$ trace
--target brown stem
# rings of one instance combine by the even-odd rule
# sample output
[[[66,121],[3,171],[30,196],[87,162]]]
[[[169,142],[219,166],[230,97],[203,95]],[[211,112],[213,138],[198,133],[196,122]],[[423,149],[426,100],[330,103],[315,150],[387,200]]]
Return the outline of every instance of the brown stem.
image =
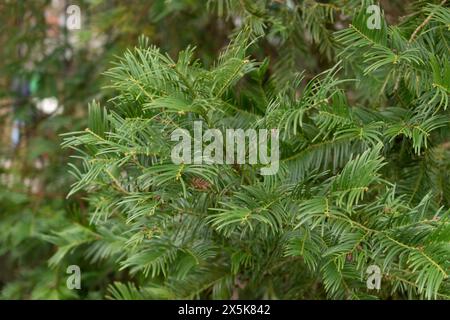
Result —
[[[412,43],[417,35],[420,31],[422,29],[428,24],[432,17],[433,17],[434,13],[432,12],[415,30],[411,36],[408,42],[411,43]],[[447,1],[448,0],[443,0],[440,4],[440,6],[443,6]]]

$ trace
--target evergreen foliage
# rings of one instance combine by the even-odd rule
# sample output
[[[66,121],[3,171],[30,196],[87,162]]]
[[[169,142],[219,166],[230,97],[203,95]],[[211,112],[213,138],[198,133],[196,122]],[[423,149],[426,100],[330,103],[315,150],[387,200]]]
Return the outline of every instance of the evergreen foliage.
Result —
[[[38,236],[56,248],[48,262],[53,271],[75,262],[91,271],[83,277],[88,288],[110,299],[183,299],[190,298],[225,299],[372,299],[405,298],[448,299],[450,295],[449,171],[450,167],[449,95],[450,85],[449,41],[450,11],[445,1],[413,1],[398,24],[389,24],[383,13],[380,30],[367,27],[369,1],[261,1],[216,0],[199,10],[199,15],[216,15],[219,21],[241,20],[231,34],[229,42],[212,62],[202,50],[189,46],[175,54],[165,52],[151,43],[151,38],[141,37],[138,46],[125,52],[105,74],[112,97],[106,102],[89,104],[87,129],[62,134],[63,148],[74,150],[69,168],[74,180],[68,198],[82,195],[89,207],[75,219],[47,229]],[[204,129],[251,128],[275,128],[280,130],[280,170],[274,175],[260,176],[260,165],[174,164],[171,160],[171,133],[179,127],[192,132],[194,121],[202,121]],[[366,271],[371,264],[382,268],[381,290],[367,290]],[[166,3],[165,14],[189,7],[188,0],[182,9]]]

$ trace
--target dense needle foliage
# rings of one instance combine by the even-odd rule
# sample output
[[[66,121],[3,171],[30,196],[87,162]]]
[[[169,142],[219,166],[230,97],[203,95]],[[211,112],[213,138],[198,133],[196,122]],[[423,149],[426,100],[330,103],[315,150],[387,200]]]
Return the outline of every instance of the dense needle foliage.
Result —
[[[81,298],[97,292],[107,298],[120,299],[182,298],[239,299],[332,299],[405,298],[447,299],[450,295],[449,169],[450,165],[449,97],[450,85],[449,43],[450,12],[446,1],[414,1],[403,8],[403,17],[390,23],[382,12],[380,29],[368,29],[368,1],[259,1],[217,0],[198,7],[197,15],[212,15],[223,24],[234,23],[228,42],[213,59],[207,53],[211,48],[196,42],[178,52],[166,52],[152,44],[151,38],[141,37],[138,45],[122,54],[105,74],[110,100],[90,103],[86,129],[63,134],[63,148],[73,150],[70,172],[75,178],[68,198],[82,195],[87,203],[78,215],[40,234],[40,239],[54,245],[56,250],[47,263],[52,271],[77,263],[83,272]],[[204,128],[280,129],[280,170],[274,175],[260,176],[260,165],[174,164],[171,160],[171,132],[180,127],[192,132],[194,121],[201,121]],[[372,265],[380,266],[382,273],[381,290],[368,290],[366,269]],[[168,12],[187,9],[182,5],[196,7],[195,1],[179,1],[180,8],[166,4]]]

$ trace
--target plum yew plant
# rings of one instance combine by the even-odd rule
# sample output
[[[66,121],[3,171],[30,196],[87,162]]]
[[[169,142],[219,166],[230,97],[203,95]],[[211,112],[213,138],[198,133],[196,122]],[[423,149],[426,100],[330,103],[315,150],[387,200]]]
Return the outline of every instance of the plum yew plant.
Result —
[[[106,297],[118,299],[169,299],[192,298],[223,299],[290,299],[449,298],[450,236],[449,216],[450,202],[450,162],[449,99],[450,81],[449,42],[450,11],[446,2],[416,1],[397,24],[389,26],[382,14],[380,29],[368,29],[367,1],[336,1],[331,4],[309,1],[275,1],[278,5],[289,6],[282,14],[272,15],[265,1],[228,1],[214,2],[222,15],[231,14],[245,2],[248,16],[213,64],[201,63],[192,46],[172,58],[143,38],[138,47],[127,51],[106,74],[116,95],[104,107],[95,102],[90,105],[88,127],[83,131],[65,134],[63,146],[77,150],[71,170],[76,180],[69,195],[82,191],[90,204],[88,220],[46,235],[46,239],[59,247],[49,262],[52,267],[63,265],[75,254],[104,270],[103,285],[109,285]],[[174,143],[169,136],[177,127],[192,131],[193,121],[202,121],[203,127],[221,129],[275,128],[280,130],[280,169],[275,175],[261,176],[259,165],[173,164],[170,157]],[[298,41],[295,26],[306,23],[302,37],[317,43],[317,54],[328,60],[329,68],[310,77],[294,66],[303,58],[302,50],[292,50],[285,55],[290,43]],[[381,290],[368,290],[366,269],[372,265],[380,266]],[[351,16],[349,24],[332,33],[326,27],[338,13]],[[264,56],[268,39],[278,53]]]

